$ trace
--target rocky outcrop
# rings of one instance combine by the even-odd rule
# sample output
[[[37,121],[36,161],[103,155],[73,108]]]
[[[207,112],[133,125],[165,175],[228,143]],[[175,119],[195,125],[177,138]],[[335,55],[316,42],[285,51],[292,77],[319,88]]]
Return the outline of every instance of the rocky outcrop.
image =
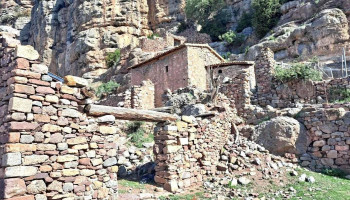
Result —
[[[257,126],[255,134],[253,136],[253,140],[267,149],[273,154],[282,155],[286,153],[301,154],[305,153],[310,143],[310,139],[307,134],[304,126],[296,120],[292,118],[286,117],[277,117],[273,119],[265,122],[264,122]]]
[[[168,30],[176,25],[178,19],[183,18],[183,7],[184,1],[178,1],[172,0],[166,2],[162,0],[153,1],[139,0],[125,1],[115,0],[109,1],[103,0],[91,1],[93,0],[83,1],[81,0],[73,1],[49,0],[51,1],[36,1],[33,10],[33,14],[31,22],[31,35],[30,43],[40,52],[42,60],[48,65],[51,71],[60,75],[72,74],[75,75],[84,75],[85,78],[95,78],[107,71],[107,67],[104,61],[108,52],[112,52],[117,48],[122,49],[127,47],[132,48],[138,46],[139,42],[139,37],[151,35],[153,31],[162,31],[165,26]]]
[[[343,11],[337,8],[324,10],[305,22],[301,22],[293,21],[277,27],[273,31],[274,33],[264,39],[258,44],[250,48],[248,53],[244,57],[246,59],[253,60],[256,56],[262,47],[268,47],[274,51],[276,60],[291,60],[299,57],[306,60],[314,56],[325,56],[338,55],[341,53],[342,49],[349,40],[349,26],[347,17]],[[280,20],[287,20],[287,18],[283,18]]]
[[[21,31],[21,39],[22,41],[26,41],[28,40],[29,28],[30,28],[29,24],[31,17],[31,10],[33,2],[32,0],[0,0],[0,25],[4,26],[8,26],[16,29],[20,31]]]

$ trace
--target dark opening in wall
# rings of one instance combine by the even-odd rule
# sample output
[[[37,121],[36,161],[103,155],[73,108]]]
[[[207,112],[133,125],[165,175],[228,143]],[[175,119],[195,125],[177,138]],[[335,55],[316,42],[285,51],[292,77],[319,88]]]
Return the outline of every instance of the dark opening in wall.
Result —
[[[218,73],[221,74],[224,72],[222,70],[218,70]]]
[[[168,74],[168,72],[169,70],[167,65],[165,68],[165,69]]]
[[[181,41],[176,39],[174,39],[174,46],[179,46],[181,43]]]

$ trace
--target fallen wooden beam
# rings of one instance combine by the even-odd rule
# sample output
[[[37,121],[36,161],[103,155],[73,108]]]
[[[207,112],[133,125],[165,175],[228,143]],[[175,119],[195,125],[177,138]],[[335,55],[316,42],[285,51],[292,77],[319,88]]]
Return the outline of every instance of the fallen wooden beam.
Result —
[[[153,111],[147,110],[141,110],[124,108],[99,105],[89,104],[91,105],[85,106],[85,111],[89,114],[87,115],[96,116],[112,115],[114,116],[118,119],[128,120],[147,121],[155,122],[172,121],[176,121],[177,117],[176,116],[171,114]]]
[[[167,113],[173,113],[174,111],[174,106],[168,106],[166,107],[160,107],[152,109],[151,110],[153,111]]]

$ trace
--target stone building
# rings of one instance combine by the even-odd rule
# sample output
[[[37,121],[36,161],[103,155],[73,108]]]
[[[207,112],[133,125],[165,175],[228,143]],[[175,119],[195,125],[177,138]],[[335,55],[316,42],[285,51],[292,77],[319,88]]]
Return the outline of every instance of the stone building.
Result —
[[[170,50],[160,54],[150,59],[133,66],[129,68],[131,73],[131,85],[140,85],[142,81],[150,79],[155,87],[155,106],[157,107],[162,106],[162,95],[167,89],[174,90],[188,86],[195,86],[200,89],[204,90],[207,89],[207,75],[206,66],[225,62],[225,60],[210,47],[208,45],[196,44],[183,44]]]

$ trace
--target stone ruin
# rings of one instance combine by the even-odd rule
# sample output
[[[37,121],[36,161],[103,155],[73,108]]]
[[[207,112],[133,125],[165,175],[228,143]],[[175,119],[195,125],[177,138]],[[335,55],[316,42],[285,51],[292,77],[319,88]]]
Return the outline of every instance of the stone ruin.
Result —
[[[278,166],[288,167],[290,162],[297,163],[317,171],[327,167],[350,171],[350,157],[349,153],[350,137],[350,117],[349,104],[314,104],[327,99],[327,89],[335,85],[339,87],[349,87],[348,79],[338,79],[309,83],[306,98],[300,90],[304,88],[294,84],[282,85],[287,89],[280,91],[280,85],[274,81],[272,76],[273,54],[267,51],[258,57],[255,67],[256,87],[254,92],[251,84],[252,70],[243,66],[236,75],[220,85],[217,103],[204,103],[204,111],[193,116],[183,115],[178,116],[159,112],[101,106],[95,106],[87,89],[89,82],[77,77],[66,77],[64,85],[52,79],[48,74],[48,68],[38,61],[39,55],[31,46],[23,46],[9,34],[1,33],[1,45],[0,52],[2,77],[1,81],[0,128],[0,157],[1,161],[0,178],[0,195],[1,199],[22,200],[67,199],[118,199],[118,174],[125,158],[121,155],[125,150],[120,132],[121,119],[142,120],[151,120],[159,122],[154,130],[155,144],[153,148],[155,164],[155,182],[172,192],[179,192],[196,185],[202,185],[207,179],[217,176],[223,178],[223,184],[227,184],[227,175],[239,172],[254,173],[248,170],[250,166],[264,167],[271,174],[278,173]],[[255,132],[257,124],[263,131],[272,120],[261,120],[281,117],[296,118],[305,128],[304,152],[294,151],[299,144],[296,138],[301,134],[297,130],[290,136],[282,135],[290,147],[277,153],[287,157],[283,158],[269,154],[269,146],[255,139],[261,132]],[[140,86],[135,86],[123,101],[134,102],[123,105],[125,107],[151,109],[154,91],[152,84],[146,81]],[[275,133],[271,133],[272,138],[278,139]],[[299,103],[304,103],[304,107],[298,107]],[[286,90],[293,95],[286,96]]]

